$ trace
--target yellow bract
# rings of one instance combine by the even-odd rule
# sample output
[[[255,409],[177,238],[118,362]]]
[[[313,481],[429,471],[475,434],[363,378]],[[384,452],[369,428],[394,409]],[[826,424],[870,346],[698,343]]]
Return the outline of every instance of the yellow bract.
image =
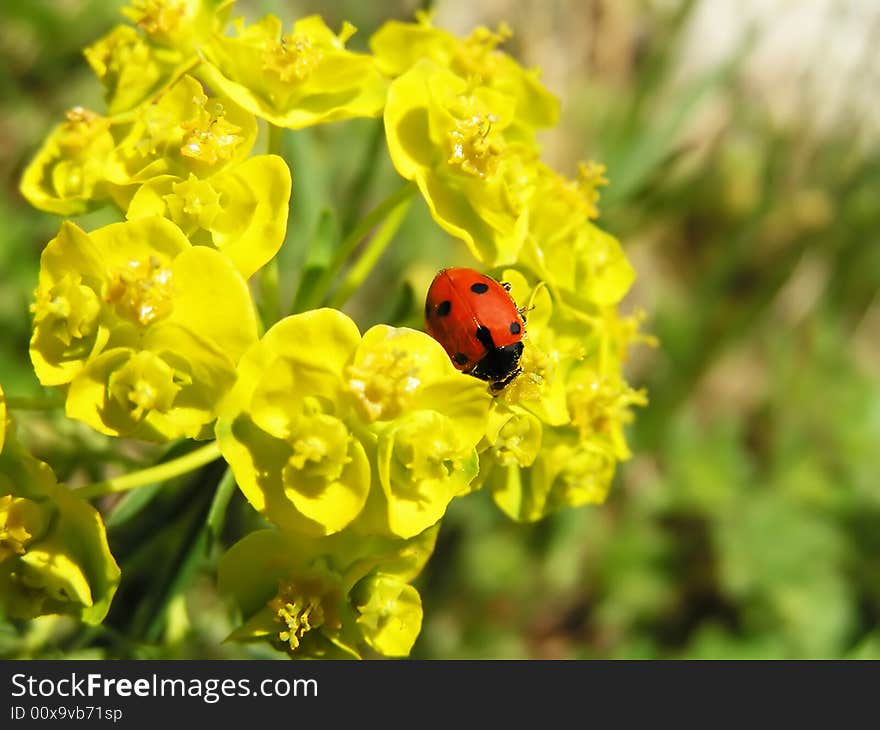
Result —
[[[536,193],[529,207],[529,232],[521,253],[521,262],[528,266],[550,286],[564,291],[572,302],[577,301],[580,307],[616,305],[628,291],[635,278],[635,272],[616,239],[590,222],[596,217],[597,185],[604,182],[602,166],[581,163],[578,181],[569,181],[540,163],[535,169]]]
[[[265,641],[297,658],[360,658],[367,649],[384,656],[407,656],[418,635],[423,617],[419,594],[409,583],[418,575],[433,551],[437,530],[431,529],[410,540],[395,540],[342,533],[328,537],[310,538],[288,531],[264,530],[251,533],[232,547],[221,559],[218,570],[219,589],[233,598],[246,620],[229,638],[240,641]]]
[[[281,158],[274,155],[261,155],[252,157],[237,165],[226,168],[214,176],[201,179],[190,173],[187,179],[165,174],[154,178],[139,188],[131,200],[126,216],[130,219],[161,215],[175,222],[193,243],[213,246],[228,257],[243,276],[247,279],[273,258],[282,245],[287,228],[291,181],[289,168]]]
[[[67,385],[67,413],[108,434],[163,440],[181,435],[200,438],[214,418],[215,404],[232,383],[238,357],[256,338],[256,319],[245,282],[227,259],[209,248],[194,248],[174,224],[162,218],[152,217],[104,227],[88,234],[71,223],[64,223],[58,236],[44,250],[35,304],[31,356],[37,375],[44,385]]]
[[[159,93],[185,72],[188,62],[186,55],[175,50],[156,47],[133,28],[121,25],[116,27],[98,41],[84,50],[84,54],[92,69],[105,88],[105,96],[109,114],[114,115],[127,112]]]
[[[605,501],[616,464],[630,456],[622,429],[631,418],[630,407],[647,403],[644,393],[628,387],[620,372],[629,347],[640,338],[635,320],[621,321],[612,307],[600,308],[593,304],[589,315],[552,296],[548,286],[534,287],[521,272],[511,269],[502,273],[517,301],[530,303],[525,351],[522,361],[523,373],[495,399],[486,434],[480,446],[480,469],[476,485],[487,486],[499,508],[517,521],[536,521],[561,508]]]
[[[371,37],[370,46],[383,73],[393,76],[401,75],[423,58],[428,58],[445,67],[464,79],[474,79],[479,83],[498,90],[514,99],[516,108],[513,126],[525,137],[530,137],[536,129],[550,127],[557,122],[559,111],[559,100],[540,83],[538,70],[526,70],[510,56],[498,47],[512,35],[509,27],[503,24],[494,32],[484,27],[478,27],[466,39],[460,39],[448,32],[431,26],[430,17],[422,13],[415,24],[389,20]]]
[[[86,211],[98,200],[104,199],[109,195],[105,183],[115,164],[113,152],[116,143],[110,131],[110,120],[82,107],[75,107],[68,112],[66,120],[53,130],[24,172],[20,186],[23,196],[37,208],[61,215],[74,215]]]
[[[490,265],[514,263],[525,238],[528,224],[527,207],[533,188],[524,167],[535,153],[535,148],[507,135],[514,120],[517,100],[503,92],[460,77],[430,59],[422,59],[392,83],[385,109],[386,136],[392,161],[402,176],[416,182],[436,222],[449,233],[463,240],[478,259]]]
[[[616,464],[629,455],[622,427],[645,395],[628,387],[621,372],[629,345],[639,339],[637,318],[620,318],[615,309],[635,277],[617,240],[594,225],[604,166],[581,163],[576,180],[566,180],[541,162],[536,132],[557,122],[560,102],[527,70],[500,49],[510,30],[478,28],[464,40],[432,26],[426,14],[413,23],[387,22],[370,40],[373,56],[345,48],[356,28],[345,22],[336,34],[315,14],[287,28],[273,15],[222,32],[233,0],[131,0],[122,13],[134,26],[118,26],[84,52],[106,92],[107,115],[75,107],[47,138],[22,176],[21,193],[39,209],[70,216],[112,203],[127,219],[87,233],[68,220],[42,252],[30,353],[40,383],[64,389],[66,414],[108,435],[158,440],[215,437],[248,502],[279,529],[252,532],[220,561],[219,585],[237,601],[246,621],[230,638],[266,641],[296,657],[406,656],[422,628],[421,599],[411,583],[432,552],[438,525],[452,500],[482,486],[513,520],[534,521],[561,507],[604,501]],[[379,324],[364,333],[339,310],[319,309],[283,318],[258,340],[256,314],[246,280],[274,258],[286,237],[292,181],[287,162],[275,154],[251,156],[259,122],[290,129],[382,114],[390,158],[400,175],[416,184],[436,224],[464,244],[485,268],[495,267],[528,318],[520,375],[492,398],[486,384],[455,369],[442,346],[423,332]],[[57,484],[49,469],[6,440],[5,404],[0,390],[0,602],[13,617],[62,612],[99,622],[119,579],[98,514]],[[260,288],[271,293],[276,283],[267,275]]]
[[[255,118],[229,99],[207,96],[201,83],[192,76],[182,76],[158,93],[156,97],[125,114],[109,118],[79,107],[68,112],[67,120],[51,133],[26,169],[21,182],[21,193],[37,208],[64,215],[73,215],[111,201],[124,211],[141,186],[162,175],[209,177],[245,159],[254,143],[257,131]]]
[[[371,56],[345,50],[345,43],[355,32],[354,27],[346,23],[338,34],[334,34],[319,16],[311,16],[295,21],[291,33],[284,33],[281,20],[271,14],[247,27],[240,19],[234,23],[235,36],[215,36],[203,50],[207,62],[201,70],[206,80],[252,113],[278,126],[297,129],[320,123],[350,118],[380,116],[388,86]]]
[[[337,310],[322,309],[286,318],[273,327],[240,361],[236,386],[224,400],[217,425],[217,438],[244,494],[255,507],[280,526],[313,534],[330,534],[346,528],[365,533],[412,537],[440,519],[452,497],[464,492],[476,472],[475,446],[484,432],[489,400],[482,384],[455,371],[439,344],[421,332],[377,326],[361,337],[354,323]],[[370,464],[379,464],[375,478]]]
[[[26,452],[14,439],[10,439],[0,453],[0,604],[7,615],[17,618],[29,618],[50,614],[70,615],[92,624],[100,623],[106,614],[120,578],[120,571],[109,549],[104,526],[99,514],[67,488],[58,484],[50,468]]]

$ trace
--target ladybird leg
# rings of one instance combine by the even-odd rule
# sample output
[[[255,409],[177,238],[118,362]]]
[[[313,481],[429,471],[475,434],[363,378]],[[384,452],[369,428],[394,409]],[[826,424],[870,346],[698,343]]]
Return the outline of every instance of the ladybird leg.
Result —
[[[527,318],[526,314],[531,311],[535,309],[534,305],[527,307],[517,307],[518,312],[522,318],[524,323],[527,323]]]
[[[505,291],[510,292],[512,287],[512,285],[508,282],[499,282],[502,287],[503,287]]]
[[[498,394],[518,376],[522,373],[522,367],[517,367],[501,380],[492,383],[490,388],[493,394]]]

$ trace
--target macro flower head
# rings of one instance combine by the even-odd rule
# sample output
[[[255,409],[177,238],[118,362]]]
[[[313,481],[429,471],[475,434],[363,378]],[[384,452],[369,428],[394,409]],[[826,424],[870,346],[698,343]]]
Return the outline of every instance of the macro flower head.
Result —
[[[213,177],[200,178],[191,172],[185,178],[172,175],[161,175],[140,186],[132,198],[125,215],[130,220],[153,216],[163,216],[177,224],[192,242],[216,248],[229,258],[243,277],[248,278],[272,259],[281,247],[286,233],[291,187],[290,171],[285,162],[277,155],[260,155],[251,157],[237,165],[226,168]]]
[[[529,523],[565,507],[603,501],[618,463],[629,456],[622,426],[645,397],[626,383],[621,368],[630,344],[640,339],[637,318],[621,317],[616,309],[635,275],[617,240],[594,224],[604,167],[589,163],[570,181],[542,162],[538,135],[559,120],[559,99],[503,49],[511,30],[480,27],[464,39],[433,26],[427,13],[410,23],[389,21],[372,36],[368,54],[348,43],[357,30],[347,21],[334,31],[316,14],[289,23],[273,15],[227,23],[234,0],[128,0],[123,22],[86,49],[85,58],[103,87],[106,111],[74,107],[45,140],[21,176],[20,191],[36,208],[62,215],[122,220],[88,230],[67,219],[41,254],[29,352],[36,379],[63,397],[64,414],[100,433],[78,429],[75,443],[101,444],[101,464],[58,473],[89,475],[78,496],[91,499],[180,478],[199,496],[177,514],[162,512],[157,551],[183,549],[128,625],[139,640],[170,633],[195,549],[237,539],[217,563],[217,588],[239,612],[230,641],[265,643],[295,659],[408,656],[422,627],[422,599],[412,583],[427,562],[452,501],[482,488],[511,519]],[[0,604],[10,617],[63,613],[94,623],[103,619],[120,578],[99,515],[7,434],[6,403],[0,390]],[[412,322],[417,313],[409,288],[386,292],[367,312],[358,294],[370,301],[371,272],[408,229],[407,209],[417,190],[441,231],[462,242],[496,283],[470,280],[460,287],[475,311],[430,294],[425,313],[450,323],[446,333],[379,324],[363,328],[339,309],[350,305],[372,321]],[[120,476],[103,472],[107,436],[169,443],[159,462]],[[407,182],[357,219],[378,189],[383,133],[391,163]],[[145,518],[143,533],[158,525],[150,492],[103,505]],[[419,271],[427,245],[407,232],[408,243],[394,254],[396,271]],[[366,152],[347,149],[360,133],[297,130],[360,118],[375,121],[352,125],[371,134]],[[152,541],[125,555],[135,584],[148,585]],[[53,410],[60,398],[10,398],[11,408]],[[305,145],[331,139],[339,160],[326,160]],[[108,462],[148,461],[152,450],[133,448]],[[211,482],[221,456],[228,468],[212,493]],[[243,519],[223,520],[228,509],[244,509]],[[196,448],[182,441],[215,439]]]
[[[295,658],[359,658],[368,652],[391,657],[407,656],[421,628],[422,608],[419,594],[410,583],[419,573],[432,553],[437,531],[433,528],[408,541],[357,536],[347,533],[310,539],[289,531],[263,530],[252,533],[230,548],[220,561],[218,581],[221,592],[231,595],[246,620],[229,638],[240,641],[267,641]]]
[[[428,58],[449,69],[462,78],[471,79],[502,92],[515,100],[515,113],[513,124],[527,138],[531,138],[535,130],[552,126],[557,122],[559,113],[559,100],[539,82],[539,71],[526,69],[499,47],[513,34],[508,25],[502,23],[495,32],[483,26],[478,27],[466,38],[460,39],[447,31],[432,26],[429,13],[418,13],[416,22],[410,23],[393,20],[387,22],[371,37],[370,46],[383,73],[393,77],[401,75],[423,58]]]
[[[227,257],[206,247],[193,247],[173,222],[156,217],[109,225],[88,234],[67,221],[44,251],[34,305],[34,331],[29,351],[40,383],[66,387],[68,416],[82,420],[103,433],[162,440],[181,435],[200,437],[213,420],[215,403],[233,382],[237,358],[256,338],[256,319],[246,284]]]
[[[140,185],[159,175],[170,174],[180,177],[195,176],[206,177],[217,173],[227,166],[239,163],[247,157],[255,141],[257,130],[255,118],[232,101],[222,96],[208,96],[202,83],[188,75],[181,78],[151,102],[138,108],[129,121],[124,119],[114,126],[114,135],[118,142],[115,153],[122,167],[108,180],[113,186],[114,200],[124,210],[127,202]]]
[[[416,183],[434,219],[444,230],[463,241],[476,258],[490,265],[508,264],[515,261],[526,235],[528,223],[528,205],[533,186],[527,171],[536,152],[532,144],[507,135],[515,120],[516,98],[472,79],[464,79],[432,59],[422,59],[392,82],[385,109],[385,124],[389,153],[399,174]]]
[[[24,172],[20,185],[21,194],[34,206],[42,210],[62,215],[75,215],[91,209],[97,201],[109,199],[106,181],[112,173],[110,169],[115,163],[113,154],[116,143],[110,129],[110,119],[82,107],[75,107],[66,114],[66,119],[51,132]]]
[[[122,14],[136,26],[155,44],[186,51],[194,49],[198,42],[221,30],[234,0],[131,0],[130,4],[122,9]]]
[[[51,132],[26,169],[20,187],[23,196],[37,208],[64,215],[74,215],[111,202],[124,211],[140,185],[162,175],[207,177],[215,174],[228,165],[240,163],[249,153],[256,137],[257,129],[255,118],[229,100],[207,95],[201,83],[192,76],[182,76],[154,98],[125,115],[109,117],[78,107],[68,112],[67,120]]]
[[[597,216],[598,187],[607,182],[603,177],[604,167],[593,163],[580,163],[577,180],[568,180],[540,162],[535,169],[536,192],[529,205],[529,229],[519,259],[551,287],[563,291],[567,300],[583,307],[617,305],[635,280],[635,272],[616,238],[598,227],[593,221]]]
[[[248,26],[240,18],[233,22],[234,36],[215,35],[204,51],[206,62],[201,71],[207,81],[254,114],[278,126],[298,129],[316,124],[350,118],[380,116],[388,85],[371,56],[350,51],[345,48],[346,41],[356,32],[354,27],[346,22],[338,34],[329,29],[319,15],[312,15],[296,21],[290,32],[284,32],[282,21],[274,15],[269,15]]]
[[[502,272],[518,301],[533,302],[528,312],[528,343],[521,362],[523,373],[494,401],[485,438],[480,446],[480,473],[476,484],[488,487],[497,505],[510,517],[519,521],[535,521],[561,508],[604,502],[617,463],[630,457],[622,428],[631,418],[630,407],[647,403],[643,392],[632,389],[623,378],[621,369],[631,343],[641,340],[636,318],[621,318],[612,307],[596,310],[592,318],[551,296],[548,286],[537,286],[515,269]]]
[[[356,325],[340,311],[321,309],[286,318],[277,324],[240,360],[237,384],[222,403],[216,431],[221,450],[232,467],[239,485],[251,504],[279,526],[315,534],[332,534],[348,526],[359,532],[410,538],[436,523],[454,497],[467,491],[477,469],[476,445],[483,434],[490,401],[482,383],[457,373],[440,345],[422,332],[379,325],[361,336]]]
[[[106,614],[119,582],[120,571],[109,549],[104,526],[99,513],[64,486],[58,484],[51,469],[24,450],[14,438],[7,438],[0,454],[0,608],[8,617],[27,618],[50,614],[70,615],[91,624],[100,623]]]

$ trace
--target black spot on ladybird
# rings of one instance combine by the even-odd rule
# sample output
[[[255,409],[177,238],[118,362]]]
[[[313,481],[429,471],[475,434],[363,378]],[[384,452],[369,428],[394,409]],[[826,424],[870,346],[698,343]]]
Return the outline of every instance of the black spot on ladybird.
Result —
[[[456,364],[463,366],[463,365],[467,364],[468,360],[467,356],[463,353],[458,352],[452,357]]]
[[[475,335],[478,341],[488,350],[492,350],[496,347],[490,331],[488,327],[482,325],[477,328]]]
[[[478,294],[483,294],[488,291],[489,287],[486,283],[478,282],[471,285],[470,289],[473,293]]]
[[[521,325],[517,322],[512,322],[509,327],[510,333],[514,335],[521,333]]]
[[[436,312],[438,316],[443,317],[447,316],[451,310],[451,302],[448,300],[442,300],[437,306]]]

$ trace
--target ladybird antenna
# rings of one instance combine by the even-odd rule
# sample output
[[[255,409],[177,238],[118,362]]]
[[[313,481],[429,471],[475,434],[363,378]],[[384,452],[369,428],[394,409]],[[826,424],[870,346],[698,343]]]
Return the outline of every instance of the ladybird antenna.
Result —
[[[536,308],[534,302],[538,293],[543,289],[547,288],[547,284],[542,280],[536,284],[531,293],[525,307],[520,311],[527,312]]]

